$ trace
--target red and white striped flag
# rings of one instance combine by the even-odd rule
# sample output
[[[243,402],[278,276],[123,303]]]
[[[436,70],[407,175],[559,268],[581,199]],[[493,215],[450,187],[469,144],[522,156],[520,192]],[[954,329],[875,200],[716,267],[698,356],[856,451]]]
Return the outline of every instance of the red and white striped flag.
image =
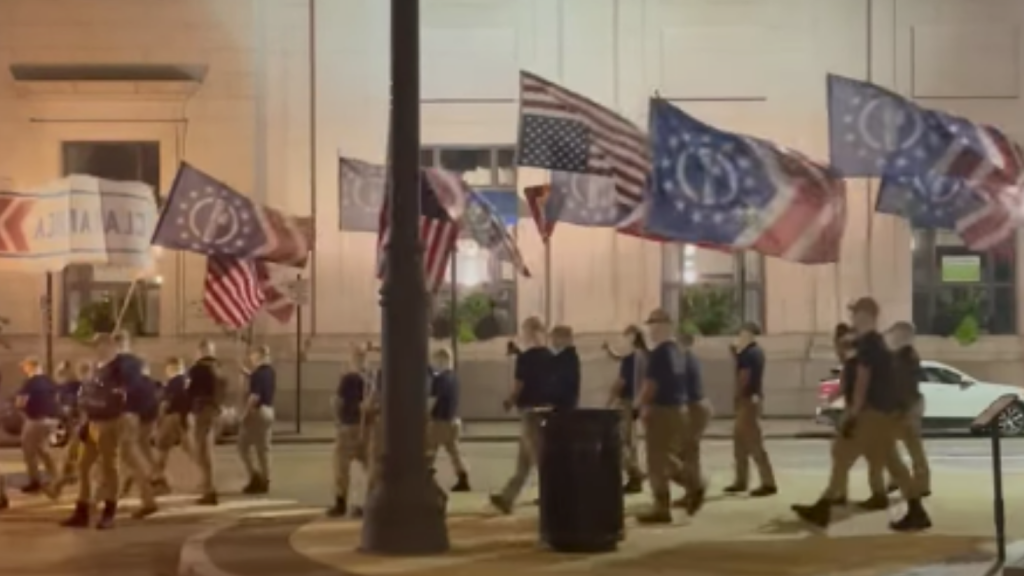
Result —
[[[232,257],[208,256],[203,299],[204,308],[211,318],[220,325],[234,329],[240,329],[249,325],[256,314],[264,304],[266,298],[257,277],[255,262],[248,260],[242,260]]]
[[[421,207],[419,225],[420,240],[424,250],[423,259],[425,279],[428,291],[432,294],[436,292],[444,282],[449,261],[459,236],[459,226],[452,216],[452,212],[461,212],[465,204],[464,198],[457,188],[458,182],[440,171],[431,174],[429,170],[423,170],[420,177]],[[381,207],[378,240],[378,279],[384,280],[386,272],[386,250],[390,235],[389,208],[389,194],[385,194]]]

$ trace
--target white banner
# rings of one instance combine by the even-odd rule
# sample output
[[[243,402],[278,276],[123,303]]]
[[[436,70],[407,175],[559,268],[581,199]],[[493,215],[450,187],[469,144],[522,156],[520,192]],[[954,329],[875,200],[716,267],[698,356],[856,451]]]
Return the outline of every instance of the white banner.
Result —
[[[73,175],[29,192],[9,192],[0,190],[0,270],[33,272],[58,271],[70,264],[93,264],[124,267],[142,272],[154,267],[150,243],[158,214],[153,189],[144,183],[111,181],[83,175]]]

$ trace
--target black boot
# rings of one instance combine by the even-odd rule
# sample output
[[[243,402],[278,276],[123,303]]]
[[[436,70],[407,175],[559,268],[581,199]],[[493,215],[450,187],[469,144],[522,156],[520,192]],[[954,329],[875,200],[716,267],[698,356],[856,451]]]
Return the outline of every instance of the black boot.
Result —
[[[256,475],[252,475],[249,481],[241,490],[241,494],[254,494],[253,490],[259,485],[259,477]]]
[[[859,509],[867,511],[879,511],[888,509],[890,503],[887,495],[881,494],[872,494],[869,498],[857,503],[856,505]]]
[[[465,472],[459,472],[457,475],[457,482],[451,487],[450,492],[470,492],[471,488],[470,484],[468,480],[468,474]]]
[[[924,509],[920,499],[912,499],[907,502],[907,512],[905,516],[899,520],[890,523],[890,528],[895,531],[900,532],[912,532],[926,530],[932,526],[930,518]]]
[[[197,505],[204,506],[217,506],[219,502],[218,496],[215,492],[211,492],[205,494],[199,498],[196,502]]]
[[[749,496],[753,498],[766,497],[772,496],[776,495],[778,491],[777,487],[773,486],[761,486],[749,492]]]
[[[791,506],[792,511],[804,521],[825,529],[830,524],[831,506],[831,502],[826,499],[822,499],[812,505],[801,505],[797,504]]]
[[[347,513],[348,509],[346,499],[343,497],[336,497],[335,500],[334,505],[326,511],[326,515],[333,518],[344,517]]]
[[[2,494],[0,494],[0,511],[8,509],[10,507],[10,503],[6,495]]]
[[[623,487],[624,494],[635,494],[643,492],[643,484],[644,478],[642,474],[638,472],[633,472],[628,475],[627,481]]]
[[[264,479],[259,475],[254,475],[250,481],[242,490],[242,494],[255,495],[266,494],[269,490],[269,481]]]
[[[687,497],[685,507],[686,512],[689,516],[693,516],[700,511],[704,503],[706,494],[706,488],[703,487],[694,491]]]
[[[670,505],[667,495],[663,498],[657,498],[652,506],[648,511],[641,513],[636,516],[637,522],[641,524],[671,524],[673,520],[671,512]]]
[[[104,503],[104,507],[100,519],[96,525],[96,530],[108,530],[114,528],[117,509],[117,501],[108,501]]]
[[[37,480],[32,480],[20,489],[23,494],[35,494],[39,493],[43,490],[43,486],[41,482]]]
[[[734,483],[722,489],[725,494],[738,494],[742,493],[747,492],[748,488],[747,488],[746,484]]]
[[[85,528],[89,526],[91,506],[86,502],[78,502],[75,506],[74,510],[71,516],[60,523],[61,527],[76,528]]]
[[[829,499],[829,501],[832,506],[837,507],[844,507],[848,505],[848,498],[845,496],[840,496]]]
[[[169,484],[166,479],[161,478],[157,478],[152,481],[152,486],[155,496],[162,496],[170,494],[172,490]]]

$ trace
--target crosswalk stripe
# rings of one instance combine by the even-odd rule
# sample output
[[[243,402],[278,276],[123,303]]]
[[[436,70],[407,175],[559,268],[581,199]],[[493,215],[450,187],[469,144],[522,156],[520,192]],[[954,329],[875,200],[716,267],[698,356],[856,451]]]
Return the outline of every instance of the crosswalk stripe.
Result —
[[[156,518],[171,518],[191,516],[202,516],[216,514],[229,514],[235,512],[245,513],[250,510],[273,508],[281,508],[300,505],[296,500],[279,500],[261,499],[259,500],[240,500],[223,502],[214,507],[194,505],[162,509],[151,517]]]

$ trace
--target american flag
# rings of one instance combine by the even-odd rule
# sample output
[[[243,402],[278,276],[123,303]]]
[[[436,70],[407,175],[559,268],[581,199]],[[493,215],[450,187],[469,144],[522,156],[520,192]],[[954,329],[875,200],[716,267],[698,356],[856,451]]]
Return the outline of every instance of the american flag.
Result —
[[[234,329],[240,329],[249,325],[266,300],[257,275],[256,265],[253,261],[221,256],[208,256],[203,301],[205,311],[214,321],[223,326]]]
[[[836,173],[798,153],[758,139],[717,130],[696,120],[667,102],[655,100],[651,102],[654,152],[656,160],[645,227],[648,232],[681,242],[704,243],[743,249],[802,263],[830,263],[838,260],[846,219],[844,182]]]
[[[464,196],[461,192],[459,179],[450,173],[432,169],[423,169],[420,177],[421,211],[419,221],[420,242],[424,250],[423,259],[425,277],[428,291],[435,294],[445,280],[447,267],[459,235],[459,227],[451,212],[457,212]],[[384,200],[381,206],[378,239],[378,279],[384,280],[386,273],[386,256],[387,246],[390,236],[389,208],[390,194],[385,194]]]
[[[622,116],[582,96],[525,71],[521,73],[520,102],[519,152],[517,156],[519,165],[569,172],[604,175],[614,180],[617,201],[627,212],[640,203],[651,167],[648,136]]]

